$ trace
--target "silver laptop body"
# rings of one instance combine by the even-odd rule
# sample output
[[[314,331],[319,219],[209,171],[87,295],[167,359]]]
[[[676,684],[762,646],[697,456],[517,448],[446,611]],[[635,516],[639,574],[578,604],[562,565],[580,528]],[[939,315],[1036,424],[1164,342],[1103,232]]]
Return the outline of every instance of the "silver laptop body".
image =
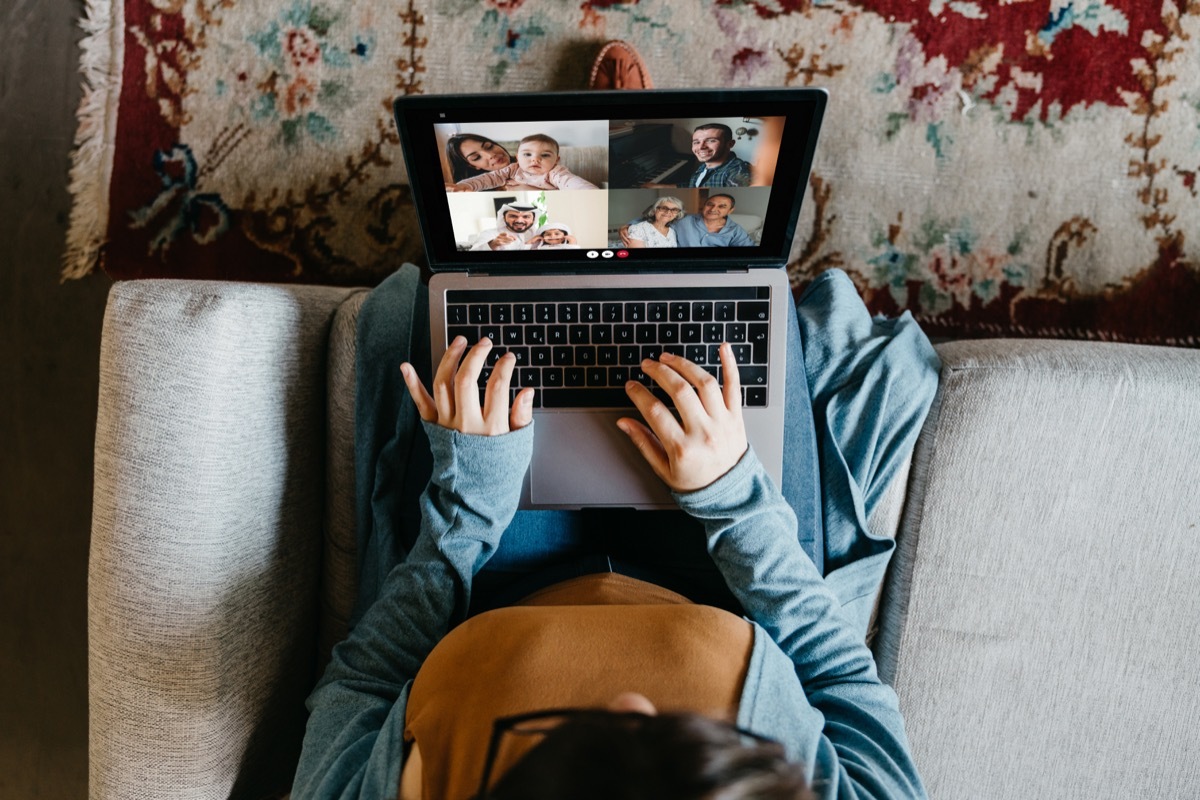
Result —
[[[778,485],[782,475],[787,325],[795,325],[793,300],[785,267],[827,98],[823,89],[784,89],[410,97],[396,100],[396,116],[430,263],[431,363],[436,366],[456,333],[491,335],[501,347],[539,361],[518,365],[515,384],[537,386],[535,446],[520,505],[528,509],[623,507],[650,509],[674,507],[668,491],[615,422],[622,416],[639,416],[635,407],[597,407],[587,398],[619,394],[594,384],[607,372],[620,383],[635,356],[666,346],[704,359],[724,330],[746,358],[744,418],[749,442]],[[676,204],[680,200],[690,218],[672,224],[677,247],[627,248],[619,236],[648,200],[670,209]],[[457,156],[497,147],[506,151],[510,162],[496,171],[475,167],[473,184],[497,184],[466,193],[446,190],[471,168]],[[700,166],[705,147],[728,136],[733,136],[731,152],[746,164],[724,163],[732,178]],[[726,202],[734,205],[717,237],[738,229],[733,244],[719,244],[700,227],[722,211]],[[483,247],[507,229],[506,212],[518,229],[532,212],[538,226],[509,234],[519,250]],[[630,342],[651,330],[689,340],[675,344]],[[598,353],[603,364],[576,365],[566,346]],[[534,150],[542,156],[571,174],[542,177]],[[746,182],[747,164],[753,186],[688,186],[693,179]],[[547,247],[568,228],[577,246]],[[547,331],[564,347],[545,342]],[[550,181],[573,188],[542,188]]]

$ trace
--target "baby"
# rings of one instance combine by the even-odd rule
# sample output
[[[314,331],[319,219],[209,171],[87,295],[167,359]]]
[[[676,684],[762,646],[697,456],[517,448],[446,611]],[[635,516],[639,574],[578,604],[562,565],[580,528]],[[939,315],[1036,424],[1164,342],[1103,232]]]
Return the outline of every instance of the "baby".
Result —
[[[500,169],[446,185],[447,192],[476,191],[495,189],[521,189],[531,187],[539,189],[598,189],[594,184],[572,173],[560,163],[558,141],[544,134],[534,134],[523,138],[519,144],[516,162]]]
[[[541,250],[550,249],[581,249],[568,226],[561,223],[546,223],[538,229],[536,234],[530,241],[531,249]]]

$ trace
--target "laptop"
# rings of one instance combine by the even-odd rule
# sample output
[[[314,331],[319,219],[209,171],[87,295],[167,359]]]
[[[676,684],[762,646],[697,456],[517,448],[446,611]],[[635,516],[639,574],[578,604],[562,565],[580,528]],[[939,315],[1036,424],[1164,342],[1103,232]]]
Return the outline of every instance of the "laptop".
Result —
[[[778,485],[782,477],[786,326],[796,324],[786,268],[828,95],[824,90],[805,88],[414,96],[396,99],[394,110],[430,268],[431,357],[435,366],[456,335],[495,340],[488,368],[505,351],[517,355],[514,386],[535,386],[535,445],[521,500],[522,509],[671,508],[670,493],[614,422],[637,412],[622,388],[628,379],[643,381],[666,402],[670,399],[640,371],[641,359],[669,350],[694,360],[721,379],[718,344],[731,341],[739,365],[748,440]]]

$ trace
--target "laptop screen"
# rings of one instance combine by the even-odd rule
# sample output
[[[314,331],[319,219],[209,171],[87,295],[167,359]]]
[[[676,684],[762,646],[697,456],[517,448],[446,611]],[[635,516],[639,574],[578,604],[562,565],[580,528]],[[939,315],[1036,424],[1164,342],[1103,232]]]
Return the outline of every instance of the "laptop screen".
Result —
[[[807,180],[825,100],[823,90],[624,92],[475,96],[424,96],[397,100],[396,116],[432,269],[628,269],[728,268],[733,265],[780,264],[787,258]]]

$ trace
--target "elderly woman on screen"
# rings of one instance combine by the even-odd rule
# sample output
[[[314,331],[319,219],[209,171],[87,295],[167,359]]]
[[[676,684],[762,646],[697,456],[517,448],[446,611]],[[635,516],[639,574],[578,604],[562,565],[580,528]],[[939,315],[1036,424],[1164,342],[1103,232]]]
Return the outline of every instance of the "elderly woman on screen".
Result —
[[[682,200],[675,197],[661,197],[644,211],[640,220],[628,227],[628,246],[634,248],[642,247],[655,248],[673,248],[678,246],[675,232],[671,226],[684,215]]]

